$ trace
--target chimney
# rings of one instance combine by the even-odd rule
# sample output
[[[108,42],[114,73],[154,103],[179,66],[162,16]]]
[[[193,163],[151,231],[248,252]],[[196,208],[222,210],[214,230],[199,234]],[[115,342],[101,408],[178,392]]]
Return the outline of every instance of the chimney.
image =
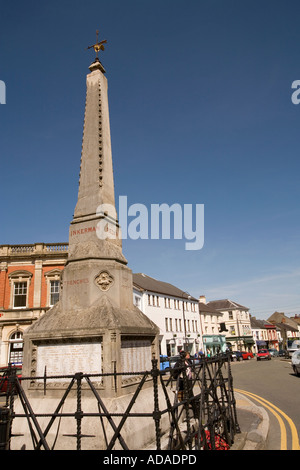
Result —
[[[206,304],[206,299],[205,295],[200,295],[199,298],[199,302],[202,303]]]

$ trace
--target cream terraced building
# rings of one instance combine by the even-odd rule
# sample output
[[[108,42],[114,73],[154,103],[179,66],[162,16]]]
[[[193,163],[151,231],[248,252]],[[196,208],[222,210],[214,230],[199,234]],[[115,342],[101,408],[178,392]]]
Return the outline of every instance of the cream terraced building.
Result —
[[[226,330],[224,332],[226,336],[226,342],[228,347],[233,350],[246,351],[256,351],[252,349],[255,345],[251,328],[249,308],[235,302],[229,299],[224,299],[222,300],[209,301],[207,305],[222,314],[222,318],[221,322],[225,325]]]

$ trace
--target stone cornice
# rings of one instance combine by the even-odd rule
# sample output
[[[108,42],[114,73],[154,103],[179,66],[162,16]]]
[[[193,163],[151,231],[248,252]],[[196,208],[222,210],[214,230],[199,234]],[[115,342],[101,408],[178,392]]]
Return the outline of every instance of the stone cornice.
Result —
[[[16,261],[17,259],[24,260],[40,258],[45,258],[49,259],[56,258],[62,258],[67,259],[68,255],[68,243],[50,243],[49,244],[43,243],[28,244],[16,245],[0,245],[0,260],[3,262]]]

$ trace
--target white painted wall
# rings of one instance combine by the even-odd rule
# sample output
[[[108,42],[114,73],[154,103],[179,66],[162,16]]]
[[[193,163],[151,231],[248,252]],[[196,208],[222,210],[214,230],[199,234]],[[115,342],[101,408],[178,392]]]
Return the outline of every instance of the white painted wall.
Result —
[[[133,298],[134,304],[158,326],[160,330],[159,336],[161,347],[161,354],[166,354],[177,355],[179,350],[183,348],[185,335],[184,330],[184,318],[185,316],[187,347],[192,354],[197,353],[202,348],[201,337],[201,330],[198,303],[198,301],[184,300],[184,312],[183,310],[182,299],[153,292],[141,292],[137,288],[133,288]]]

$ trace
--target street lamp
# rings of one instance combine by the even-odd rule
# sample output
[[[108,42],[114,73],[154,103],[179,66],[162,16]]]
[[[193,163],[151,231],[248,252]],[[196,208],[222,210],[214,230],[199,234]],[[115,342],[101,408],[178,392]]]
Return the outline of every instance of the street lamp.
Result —
[[[184,343],[183,348],[185,352],[186,348],[186,346],[185,348],[187,336],[186,333],[186,322],[185,317],[184,300],[184,294],[186,294],[189,301],[190,298],[191,300],[191,295],[187,292],[183,292],[182,297],[183,316],[184,336]]]

